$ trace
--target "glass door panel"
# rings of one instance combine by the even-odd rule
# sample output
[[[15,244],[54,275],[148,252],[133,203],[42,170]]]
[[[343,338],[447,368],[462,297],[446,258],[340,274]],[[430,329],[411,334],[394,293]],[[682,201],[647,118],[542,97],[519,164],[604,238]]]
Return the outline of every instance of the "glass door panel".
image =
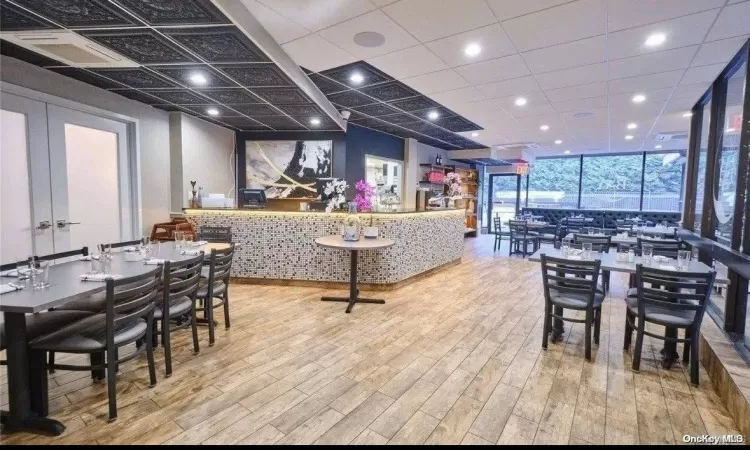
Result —
[[[494,218],[499,217],[504,228],[508,221],[516,216],[518,212],[519,190],[519,176],[514,174],[491,174],[489,178],[488,192],[489,196],[488,201],[488,216],[490,233],[495,231]]]

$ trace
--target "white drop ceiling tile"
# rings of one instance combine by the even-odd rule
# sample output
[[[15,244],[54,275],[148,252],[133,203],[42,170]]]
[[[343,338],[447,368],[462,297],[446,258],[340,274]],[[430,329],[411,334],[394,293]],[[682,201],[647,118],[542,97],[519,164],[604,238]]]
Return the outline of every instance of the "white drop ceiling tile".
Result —
[[[373,11],[322,30],[318,34],[330,42],[334,43],[356,57],[364,59],[382,55],[417,45],[418,41],[380,10]],[[364,47],[354,42],[355,35],[364,31],[379,33],[385,37],[385,41],[383,45],[376,47]]]
[[[501,98],[492,99],[495,102],[511,114],[515,116],[514,112],[531,106],[548,105],[549,101],[543,92],[539,91],[535,92],[532,92],[521,95],[514,95]],[[520,97],[526,98],[526,104],[522,106],[515,105],[515,101]]]
[[[605,63],[594,64],[556,71],[537,74],[536,78],[541,88],[545,90],[592,83],[607,80],[607,67]]]
[[[683,114],[690,111],[697,100],[697,96],[695,99],[687,97],[680,98],[676,98],[672,97],[668,102],[668,103],[664,110],[665,113],[678,113]]]
[[[733,5],[729,5],[723,9],[708,35],[705,41],[711,41],[749,34],[750,32],[750,2],[743,2]]]
[[[609,82],[609,88],[610,94],[640,93],[648,91],[666,88],[676,86],[680,81],[684,70],[672,71],[626,78],[611,80]]]
[[[556,113],[550,104],[543,104],[541,105],[528,105],[523,108],[518,108],[508,111],[513,117],[518,118],[536,116],[546,116],[551,115]]]
[[[281,44],[303,37],[311,32],[307,29],[255,0],[242,0],[243,4],[280,45]]]
[[[378,7],[383,7],[393,3],[400,0],[370,0],[371,2],[372,3]]]
[[[568,3],[508,20],[502,23],[503,27],[520,52],[527,51],[600,35],[605,33],[605,11],[604,0],[579,0],[574,2]]]
[[[429,94],[461,88],[469,86],[467,81],[452,69],[440,71],[403,79],[402,82],[423,94]]]
[[[343,50],[317,35],[313,34],[282,45],[284,50],[297,64],[315,72],[317,72],[347,64],[356,61],[357,59]]]
[[[320,30],[376,9],[374,5],[367,0],[326,0],[324,4],[307,0],[259,0],[263,4],[308,29],[314,31]]]
[[[540,88],[533,76],[527,76],[508,80],[484,84],[475,86],[477,89],[488,98],[492,98],[505,97],[513,95],[517,95],[540,91]]]
[[[494,100],[485,99],[487,100],[482,100],[456,105],[453,109],[457,112],[468,117],[471,114],[476,114],[493,113],[503,108]],[[510,117],[506,114],[499,114],[503,117]]]
[[[592,98],[579,99],[552,103],[553,108],[559,113],[572,111],[577,112],[586,112],[593,109],[606,108],[608,103],[607,97],[596,97]]]
[[[551,102],[558,102],[570,100],[589,98],[599,97],[608,95],[607,94],[606,82],[598,82],[598,83],[547,90],[546,89],[545,93]]]
[[[607,41],[609,60],[617,59],[692,45],[700,44],[717,15],[719,10],[716,9],[635,28],[609,33]],[[650,34],[663,32],[666,36],[666,40],[662,45],[654,48],[643,45]]]
[[[698,83],[690,85],[680,84],[674,91],[672,98],[677,99],[685,98],[692,99],[693,103],[697,102],[700,97],[707,91],[710,86],[711,82],[705,82],[703,83]]]
[[[631,77],[688,68],[699,47],[699,45],[685,47],[621,59],[609,61],[609,79],[615,79]]]
[[[692,63],[694,66],[698,66],[723,63],[724,64],[728,63],[740,49],[750,36],[744,34],[743,36],[703,43],[700,48]]]
[[[666,20],[723,6],[725,0],[608,0],[607,6],[608,28],[610,32],[631,28]]]
[[[441,1],[427,0],[402,0],[396,3],[386,6],[383,11],[423,43],[488,25],[496,22],[494,16],[484,0]]]
[[[632,103],[633,93],[628,93],[614,94],[610,92],[610,107],[615,108],[633,108],[637,110],[643,106],[658,102],[664,102],[668,100],[672,94],[673,88],[667,88],[638,92],[646,96],[646,100],[641,103]]]
[[[449,67],[423,45],[416,46],[366,60],[367,62],[391,76],[397,79],[401,79],[446,69]]]
[[[515,48],[499,23],[490,25],[427,43],[427,47],[452,67],[470,64],[516,53]],[[481,51],[477,56],[471,57],[466,55],[464,51],[468,44],[476,44],[481,47]]]
[[[543,138],[550,139],[554,139],[553,136],[564,131],[564,124],[556,115],[548,115],[525,117],[518,118],[517,121],[520,125],[528,129],[532,132]],[[547,131],[541,131],[539,127],[546,124],[549,128]]]
[[[723,64],[715,64],[707,66],[691,67],[686,71],[680,85],[689,85],[699,83],[709,83],[713,82],[726,65]]]
[[[531,51],[522,53],[523,59],[532,73],[539,73],[557,71],[570,68],[604,62],[606,45],[604,35]]]
[[[467,87],[433,94],[430,95],[430,98],[446,106],[451,107],[458,105],[485,99],[485,96],[474,87]]]
[[[502,21],[556,6],[569,2],[571,0],[526,0],[522,1],[516,0],[488,0],[488,3],[498,20]]]
[[[468,81],[474,85],[510,79],[528,75],[531,73],[519,55],[512,55],[456,68],[456,71]]]

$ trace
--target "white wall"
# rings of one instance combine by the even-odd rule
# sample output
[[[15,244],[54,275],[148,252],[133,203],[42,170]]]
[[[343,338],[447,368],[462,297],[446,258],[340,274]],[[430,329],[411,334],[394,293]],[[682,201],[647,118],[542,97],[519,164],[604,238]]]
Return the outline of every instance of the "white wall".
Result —
[[[140,149],[142,226],[144,234],[150,232],[153,223],[169,220],[170,191],[169,136],[169,117],[168,113],[79,81],[10,57],[2,56],[0,60],[0,80],[51,95],[134,118],[139,120],[139,141]]]
[[[203,187],[203,194],[216,193],[222,193],[229,197],[234,197],[234,163],[235,135],[233,131],[182,113],[172,113],[171,119],[173,123],[172,132],[175,133],[174,122],[179,121],[179,125],[182,158],[181,163],[181,187],[183,207],[188,205],[188,192],[191,188],[190,180],[197,181],[196,188]],[[173,196],[176,191],[173,183]],[[173,208],[176,199],[172,199]],[[173,176],[177,176],[173,170]]]

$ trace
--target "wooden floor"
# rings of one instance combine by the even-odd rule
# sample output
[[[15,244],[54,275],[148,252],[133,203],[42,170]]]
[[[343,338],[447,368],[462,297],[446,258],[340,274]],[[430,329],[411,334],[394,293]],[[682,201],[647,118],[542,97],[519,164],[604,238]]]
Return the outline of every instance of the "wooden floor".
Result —
[[[207,347],[207,330],[201,329],[201,353],[194,357],[189,332],[181,331],[174,336],[175,373],[170,379],[163,376],[163,352],[157,351],[158,385],[149,389],[145,358],[124,365],[117,381],[119,419],[108,424],[106,384],[93,384],[87,372],[57,372],[50,380],[52,416],[68,426],[65,435],[55,438],[25,434],[1,435],[0,443],[112,444],[233,443],[328,444],[401,443],[487,444],[492,443],[681,443],[684,434],[736,434],[735,426],[703,370],[699,389],[689,385],[685,367],[662,370],[657,363],[660,341],[646,340],[640,374],[630,371],[631,355],[622,352],[624,316],[624,279],[613,275],[613,293],[603,306],[602,336],[591,363],[583,360],[583,325],[566,325],[565,342],[541,349],[543,305],[539,264],[505,256],[507,248],[493,255],[491,242],[487,236],[468,240],[462,264],[397,290],[369,295],[386,299],[387,305],[359,305],[347,316],[344,304],[319,302],[320,295],[337,293],[314,288],[266,286],[233,286],[231,292],[231,330],[218,332],[216,346]],[[0,384],[1,403],[7,403],[7,384]]]

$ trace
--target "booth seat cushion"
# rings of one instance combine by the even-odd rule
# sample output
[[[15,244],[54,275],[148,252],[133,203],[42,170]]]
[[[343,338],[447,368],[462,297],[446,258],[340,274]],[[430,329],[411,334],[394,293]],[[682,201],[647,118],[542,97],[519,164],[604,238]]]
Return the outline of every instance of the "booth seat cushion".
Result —
[[[640,215],[644,220],[649,221],[655,224],[665,221],[674,226],[681,219],[681,214],[676,212],[642,211],[620,210],[567,209],[551,208],[532,208],[524,207],[521,211],[537,215],[542,216],[544,221],[548,222],[553,225],[558,224],[563,218],[582,214],[587,217],[591,217],[595,220],[589,225],[595,227],[616,228],[616,221],[625,219],[628,216],[633,216]]]

